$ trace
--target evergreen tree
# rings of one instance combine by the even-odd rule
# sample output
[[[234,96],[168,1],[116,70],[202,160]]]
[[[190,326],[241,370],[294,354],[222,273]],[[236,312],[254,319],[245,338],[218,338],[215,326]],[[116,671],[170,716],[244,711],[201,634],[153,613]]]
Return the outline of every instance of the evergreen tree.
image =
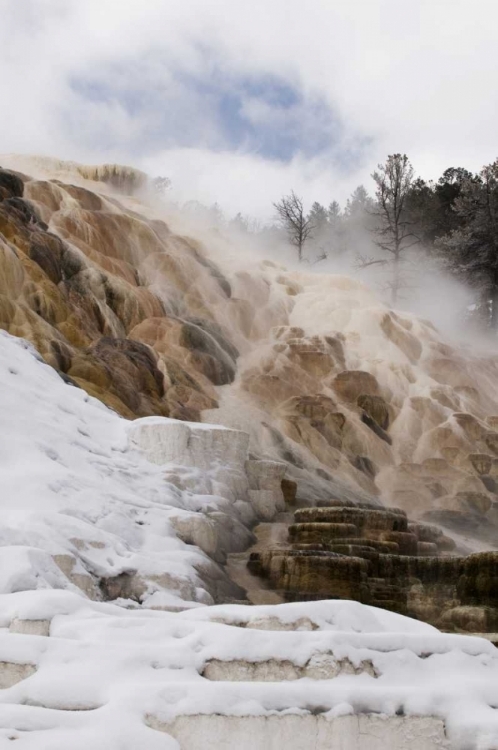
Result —
[[[478,177],[464,176],[459,187],[459,193],[454,202],[454,210],[460,226],[438,241],[438,246],[443,255],[446,266],[459,275],[478,290],[481,297],[481,310],[486,323],[495,330],[498,328],[498,159],[495,162],[483,168]]]
[[[345,216],[348,218],[360,218],[364,219],[367,214],[373,210],[374,206],[374,202],[363,185],[361,185],[356,188],[347,202],[345,210]]]
[[[313,226],[317,234],[321,234],[326,232],[328,224],[328,215],[326,210],[319,202],[314,202],[308,215],[309,220]]]
[[[329,205],[327,212],[328,220],[330,224],[335,224],[341,217],[341,210],[340,206],[338,202],[334,200]]]
[[[348,243],[346,219],[338,202],[334,200],[330,203],[327,211],[329,228],[330,245],[336,255],[342,254],[346,251]]]
[[[313,235],[312,239],[314,248],[317,252],[317,257],[314,262],[326,259],[330,253],[330,230],[327,211],[319,202],[314,202],[308,215],[308,219],[313,229]]]
[[[441,237],[462,226],[463,219],[454,209],[456,200],[461,194],[463,185],[466,181],[480,179],[474,176],[466,169],[460,167],[446,169],[442,176],[434,187],[434,192],[437,199],[437,208],[434,232],[434,237]]]

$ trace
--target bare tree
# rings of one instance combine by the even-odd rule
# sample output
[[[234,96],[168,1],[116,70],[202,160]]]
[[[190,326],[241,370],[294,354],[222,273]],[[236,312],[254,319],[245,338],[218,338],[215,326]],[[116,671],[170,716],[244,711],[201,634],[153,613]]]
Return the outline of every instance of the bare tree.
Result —
[[[358,265],[362,268],[373,265],[389,265],[392,271],[388,287],[391,293],[391,304],[397,304],[400,289],[404,285],[401,273],[401,263],[404,259],[403,255],[409,249],[420,242],[413,230],[413,223],[410,218],[407,208],[407,200],[414,181],[414,170],[406,154],[389,155],[385,164],[378,164],[378,170],[371,175],[376,184],[376,206],[371,213],[377,220],[372,230],[378,238],[374,243],[387,254],[387,258],[381,259],[358,257]]]
[[[302,261],[303,255],[303,249],[306,242],[312,235],[314,225],[311,218],[305,215],[302,198],[300,198],[292,191],[290,195],[284,197],[277,203],[273,204],[277,212],[278,221],[287,233],[290,243],[297,248],[299,261]]]

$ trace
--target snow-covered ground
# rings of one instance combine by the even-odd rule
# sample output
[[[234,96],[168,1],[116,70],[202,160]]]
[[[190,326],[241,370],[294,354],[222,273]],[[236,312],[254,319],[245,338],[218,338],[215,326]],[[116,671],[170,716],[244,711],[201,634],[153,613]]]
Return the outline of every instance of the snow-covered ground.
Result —
[[[245,468],[248,436],[223,427],[159,418],[147,418],[130,422],[120,417],[81,390],[64,382],[52,368],[46,365],[28,343],[0,331],[0,412],[3,420],[0,447],[1,500],[0,593],[46,588],[62,588],[95,598],[116,598],[119,588],[148,607],[172,608],[214,603],[211,593],[228,586],[221,568],[212,561],[223,562],[222,548],[247,546],[252,534],[239,518],[250,524],[255,518]]]
[[[443,722],[447,733],[424,745],[411,731],[411,744],[385,745],[386,749],[417,748],[423,750],[444,747],[486,750],[498,747],[497,687],[498,683],[498,655],[492,644],[478,638],[442,635],[429,626],[352,602],[326,602],[258,607],[223,605],[176,613],[140,609],[128,610],[114,604],[87,601],[71,592],[46,590],[5,595],[0,607],[2,625],[14,621],[14,630],[29,630],[26,618],[37,618],[30,630],[41,629],[41,619],[51,620],[49,637],[5,630],[0,634],[0,738],[18,740],[15,747],[52,750],[135,750],[139,748],[167,750],[179,747],[167,732],[181,732],[174,719],[182,716],[195,729],[199,716],[262,717],[319,717],[322,722],[354,714],[398,717],[423,716],[436,717],[430,732],[442,732]],[[11,663],[31,665],[13,685]],[[299,737],[299,727],[294,727],[296,748],[312,747]],[[215,747],[215,737],[206,736],[203,748]],[[376,742],[391,725],[386,718]],[[378,747],[343,743],[340,747]],[[316,750],[327,750],[329,745],[316,744]],[[253,748],[274,747],[256,743]],[[260,737],[266,737],[260,723]],[[304,721],[303,732],[310,730]]]
[[[427,748],[450,747],[459,750],[490,750],[498,748],[498,652],[487,640],[442,634],[427,625],[355,603],[334,601],[273,606],[212,605],[213,585],[227,585],[220,563],[220,529],[229,529],[241,545],[253,512],[247,478],[239,468],[245,444],[242,433],[158,419],[127,422],[78,389],[65,383],[24,341],[0,332],[0,490],[0,746],[42,750],[171,750],[180,747],[169,731],[193,749],[200,716],[260,717],[256,737],[267,737],[263,717],[298,717],[330,723],[353,714],[396,717],[374,727],[380,742],[382,725],[395,732],[413,715],[438,719],[427,727]],[[408,722],[402,746],[413,750],[423,745]],[[278,725],[297,739],[287,747],[308,747],[293,723]],[[207,736],[204,747],[214,747],[225,725],[217,722],[211,743]],[[192,730],[174,723],[179,716]],[[336,747],[366,747],[344,742]],[[437,734],[445,724],[447,739]],[[317,741],[316,750],[330,747]]]
[[[179,540],[170,519],[188,516],[216,505],[217,498],[207,494],[203,485],[201,494],[181,490],[166,478],[164,469],[128,447],[128,430],[131,423],[119,417],[80,389],[65,384],[53,369],[42,362],[29,344],[0,331],[0,408],[2,427],[0,446],[1,507],[0,592],[6,593],[34,589],[61,588],[80,593],[81,586],[91,595],[98,580],[137,573],[148,582],[142,586],[141,600],[149,606],[191,602],[213,603],[196,569],[210,563],[198,549]],[[191,484],[202,484],[197,472],[187,467],[175,467],[189,476]],[[165,586],[158,579],[166,573],[169,578]]]

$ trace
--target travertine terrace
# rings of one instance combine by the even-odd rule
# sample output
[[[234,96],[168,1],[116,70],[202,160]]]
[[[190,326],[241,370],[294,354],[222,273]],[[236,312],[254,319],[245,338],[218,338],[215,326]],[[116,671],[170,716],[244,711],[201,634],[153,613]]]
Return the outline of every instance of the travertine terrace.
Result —
[[[455,556],[455,542],[434,525],[410,523],[405,512],[398,509],[345,505],[337,501],[328,507],[306,508],[295,511],[295,523],[288,528],[289,544],[251,554],[248,565],[252,572],[267,579],[286,601],[333,599],[350,599],[411,616],[450,631],[490,633],[498,642],[498,552],[483,552],[463,557]]]
[[[365,287],[353,279],[286,270],[270,262],[243,261],[227,238],[188,236],[157,207],[153,210],[137,198],[147,187],[146,175],[118,166],[88,167],[50,160],[4,157],[1,182],[0,225],[1,261],[0,325],[12,334],[28,338],[59,373],[128,418],[156,415],[218,423],[249,432],[252,457],[277,459],[287,464],[287,478],[298,483],[298,497],[308,505],[333,496],[346,501],[378,503],[406,509],[412,520],[438,524],[455,533],[480,540],[480,549],[490,545],[497,529],[498,407],[496,400],[497,357],[481,357],[444,341],[430,323],[388,309]]]
[[[495,750],[498,740],[496,701],[498,650],[486,639],[440,632],[428,624],[355,601],[311,601],[252,607],[225,573],[226,554],[248,549],[254,540],[249,527],[276,527],[286,503],[295,502],[293,481],[282,477],[287,464],[248,455],[249,435],[219,426],[154,416],[127,421],[60,377],[25,340],[0,331],[0,403],[10,436],[1,446],[2,505],[0,587],[0,743],[26,750],[88,750],[168,750],[247,746],[248,739],[261,748],[280,747],[283,738],[292,750],[310,750],[391,748],[398,750]],[[407,534],[403,512],[346,505],[335,505],[335,526],[370,537],[396,524],[395,534]],[[333,526],[330,507],[299,508],[295,525]],[[374,561],[374,553],[367,558],[341,556],[345,567]],[[478,565],[475,589],[488,582]],[[433,558],[397,557],[400,563]],[[392,552],[397,542],[377,542]]]

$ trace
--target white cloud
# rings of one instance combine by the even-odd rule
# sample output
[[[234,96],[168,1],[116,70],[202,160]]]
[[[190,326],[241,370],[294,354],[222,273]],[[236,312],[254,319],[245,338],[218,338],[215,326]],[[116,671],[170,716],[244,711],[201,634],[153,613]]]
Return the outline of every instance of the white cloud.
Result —
[[[388,153],[406,150],[421,175],[435,178],[445,167],[462,165],[474,170],[497,157],[495,126],[498,92],[495,82],[498,54],[495,36],[498,10],[494,0],[411,0],[333,0],[210,0],[0,0],[0,150],[50,154],[89,161],[117,159],[149,167],[152,172],[170,174],[179,196],[220,203],[229,209],[268,214],[272,200],[294,187],[309,201],[343,199],[356,183],[369,181],[369,172]],[[309,142],[287,162],[266,159],[252,142],[233,145],[227,136],[212,92],[205,87],[214,79],[229,90],[242,78],[254,80],[263,76],[275,77],[302,93],[299,109],[313,120],[312,102],[324,102],[342,126],[329,150],[310,158]],[[245,106],[254,123],[286,124],[285,112],[253,97]],[[74,87],[75,80],[105,89],[106,96],[94,96],[90,104]],[[301,138],[312,139],[314,130],[303,125]],[[129,102],[122,94],[131,91]]]
[[[170,176],[173,183],[173,197],[181,203],[194,198],[208,205],[218,201],[230,215],[239,212],[270,220],[273,213],[272,203],[293,189],[299,194],[307,195],[310,202],[313,197],[329,204],[331,190],[333,196],[337,194],[327,164],[320,159],[305,159],[299,155],[289,162],[268,160],[253,154],[238,152],[190,148],[186,149],[170,149],[147,159],[143,164],[146,171]],[[354,190],[356,174],[343,182],[346,195]]]

